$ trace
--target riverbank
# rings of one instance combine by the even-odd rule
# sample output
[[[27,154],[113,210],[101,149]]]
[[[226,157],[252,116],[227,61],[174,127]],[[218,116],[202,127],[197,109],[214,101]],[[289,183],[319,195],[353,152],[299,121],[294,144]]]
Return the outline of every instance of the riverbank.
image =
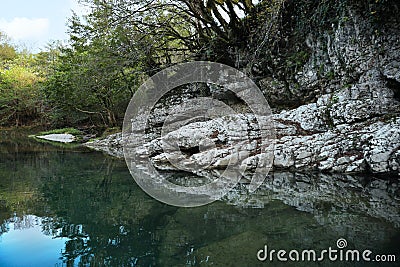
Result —
[[[288,110],[284,110],[264,119],[270,122],[271,129],[260,129],[258,119],[252,113],[242,112],[207,120],[192,118],[190,123],[177,123],[178,127],[166,132],[163,126],[167,118],[179,119],[179,114],[185,114],[185,103],[199,96],[199,88],[191,86],[176,91],[161,99],[162,103],[153,108],[149,118],[144,118],[140,115],[132,120],[132,136],[129,140],[130,152],[141,157],[149,157],[155,167],[161,170],[179,170],[172,162],[178,162],[186,166],[207,164],[205,170],[210,171],[224,168],[233,157],[242,167],[250,170],[256,168],[258,162],[272,160],[271,154],[264,151],[273,152],[273,161],[271,165],[274,170],[299,171],[316,171],[338,173],[370,173],[399,175],[400,165],[400,105],[393,92],[375,71],[371,71],[361,78],[359,83],[319,97],[316,102],[304,105]],[[84,145],[119,157],[123,157],[122,146],[122,134],[120,133]],[[210,91],[210,95],[222,101],[226,100],[227,91],[218,88]],[[260,143],[260,131],[273,131],[270,135],[273,140],[264,140]],[[173,142],[184,154],[164,147],[163,142]],[[235,110],[243,110],[240,103],[227,103]],[[206,140],[214,145],[205,146],[199,149],[200,143]],[[146,131],[140,128],[145,126],[147,121]],[[233,152],[238,151],[238,156]]]
[[[277,134],[276,143],[274,149],[273,170],[302,171],[316,171],[336,173],[370,173],[399,175],[400,151],[400,117],[384,118],[376,118],[367,122],[341,125],[333,129],[321,130],[316,132],[311,128],[312,124],[316,125],[317,121],[303,121],[300,117],[317,116],[315,107],[306,106],[290,112],[283,112],[274,116]],[[136,149],[139,153],[145,149],[156,167],[162,170],[176,170],[172,162],[177,160],[191,162],[200,162],[205,160],[209,162],[208,170],[218,169],[222,168],[221,162],[228,161],[231,155],[227,151],[226,146],[218,146],[210,150],[185,155],[168,153],[162,149],[162,138],[157,138]],[[215,121],[211,120],[200,124],[193,124],[169,133],[169,137],[187,136],[177,145],[186,151],[195,151],[196,141],[202,138],[210,138],[219,129],[218,136],[214,136],[214,141],[225,138],[226,143],[230,143],[221,125],[217,125]],[[122,133],[117,133],[102,139],[86,143],[84,145],[95,150],[99,150],[116,157],[123,157],[122,140]],[[249,169],[255,168],[257,163],[266,154],[257,154],[238,159]],[[250,121],[251,115],[240,114],[246,121]],[[240,149],[243,144],[237,144],[236,148]],[[200,128],[209,130],[199,132]],[[250,133],[249,136],[257,136]],[[141,138],[149,138],[145,136]]]
[[[170,162],[178,162],[186,166],[202,164],[210,171],[225,167],[226,163],[234,158],[239,164],[248,169],[254,168],[260,160],[272,166],[273,170],[298,171],[314,171],[336,173],[351,173],[400,174],[400,50],[400,23],[397,16],[389,17],[379,23],[379,30],[372,30],[378,25],[360,13],[360,6],[350,5],[346,8],[348,15],[344,20],[328,29],[310,34],[304,41],[305,47],[297,52],[297,56],[308,55],[299,61],[295,72],[274,73],[270,57],[253,58],[251,66],[242,69],[258,86],[270,105],[274,114],[269,118],[275,127],[274,140],[263,143],[259,141],[260,131],[272,129],[259,129],[258,125],[247,106],[243,108],[244,100],[227,89],[208,84],[192,84],[174,89],[160,99],[152,108],[149,118],[133,118],[132,133],[135,137],[130,139],[131,152],[149,157],[155,167],[161,170],[173,170],[177,168]],[[203,97],[212,98],[224,103],[236,113],[232,115],[209,120],[189,118],[190,123],[181,123],[179,119],[181,114],[185,114],[185,104],[194,99]],[[121,134],[117,134],[104,139],[87,144],[87,146],[118,156],[122,156]],[[163,149],[162,131],[165,139],[175,140],[177,145],[184,153]],[[164,122],[177,119],[176,125],[183,125],[170,132],[163,129]],[[206,140],[215,145],[208,146],[199,146],[199,140]],[[241,53],[241,60],[246,61],[246,53]],[[146,134],[141,134],[142,130],[137,125],[145,127]],[[245,90],[239,82],[236,87]],[[235,137],[244,138],[239,143]],[[281,64],[277,55],[276,64]],[[232,151],[239,151],[236,156]],[[222,72],[221,79],[225,79]],[[138,143],[136,148],[134,142]]]

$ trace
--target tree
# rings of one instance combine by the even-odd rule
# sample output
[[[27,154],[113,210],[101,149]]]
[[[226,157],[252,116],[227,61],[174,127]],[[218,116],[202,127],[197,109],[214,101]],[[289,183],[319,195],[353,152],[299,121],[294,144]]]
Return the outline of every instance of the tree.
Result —
[[[40,86],[44,79],[43,77],[39,75],[34,66],[34,57],[30,54],[20,54],[12,61],[8,61],[0,72],[0,124],[10,124],[12,123],[17,126],[29,123],[39,118],[42,112],[43,104],[41,97],[41,90]]]
[[[84,17],[72,16],[69,23],[70,46],[62,47],[55,63],[53,73],[49,76],[46,84],[45,95],[54,108],[52,114],[54,121],[61,121],[68,124],[97,123],[107,126],[114,126],[120,124],[128,102],[143,79],[170,65],[206,55],[204,59],[218,59],[216,55],[223,57],[230,46],[237,45],[239,39],[246,35],[243,29],[244,25],[242,17],[253,9],[254,3],[249,0],[209,0],[205,1],[191,0],[117,0],[113,1],[103,0],[81,0],[82,4],[90,7],[91,12]]]
[[[73,15],[69,22],[70,44],[62,49],[54,65],[53,73],[49,76],[46,84],[45,95],[54,108],[52,114],[54,120],[70,124],[89,123],[100,123],[106,126],[114,126],[120,123],[129,100],[143,79],[154,74],[160,70],[171,65],[193,59],[211,60],[235,66],[237,50],[248,46],[247,38],[250,34],[249,20],[244,18],[253,13],[259,1],[252,0],[136,0],[80,0],[82,4],[88,6],[91,10],[88,15],[81,17]]]
[[[10,39],[6,34],[0,31],[0,63],[4,61],[15,59],[17,55],[16,50],[11,44]]]
[[[127,50],[130,40],[128,36],[129,32],[122,27],[118,27],[112,30],[103,26],[107,16],[97,20],[91,19],[84,24],[77,16],[73,16],[70,21],[70,46],[60,48],[61,52],[54,65],[54,70],[48,79],[45,90],[47,99],[54,108],[52,115],[54,121],[61,121],[66,124],[99,124],[109,127],[116,126],[122,120],[127,104],[132,96],[141,76],[142,61],[139,54],[132,50]]]
[[[250,27],[243,18],[251,14],[259,1],[253,0],[132,0],[128,1],[124,0],[109,1],[105,0],[82,0],[81,2],[91,7],[92,13],[88,16],[90,21],[102,21],[96,24],[95,29],[106,28],[112,30],[119,26],[128,30],[139,47],[150,63],[158,67],[193,58],[200,58],[219,61],[223,61],[226,56],[226,51],[231,50],[238,46],[245,46],[246,40],[250,33]]]

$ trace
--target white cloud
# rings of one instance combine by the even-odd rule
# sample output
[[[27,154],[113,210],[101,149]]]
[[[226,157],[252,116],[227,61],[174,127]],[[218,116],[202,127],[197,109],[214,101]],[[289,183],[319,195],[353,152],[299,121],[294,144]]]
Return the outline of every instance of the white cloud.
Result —
[[[0,30],[4,31],[10,37],[15,40],[38,40],[47,35],[49,31],[49,19],[45,18],[37,18],[31,19],[22,17],[16,17],[9,21],[4,19],[0,19]]]

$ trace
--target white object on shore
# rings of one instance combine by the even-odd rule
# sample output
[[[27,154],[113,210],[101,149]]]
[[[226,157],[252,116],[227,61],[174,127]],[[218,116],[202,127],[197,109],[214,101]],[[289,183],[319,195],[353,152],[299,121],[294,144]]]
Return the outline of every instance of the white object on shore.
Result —
[[[57,142],[67,143],[71,143],[71,142],[75,141],[75,136],[74,136],[71,134],[49,134],[47,135],[39,136],[35,136],[38,138],[47,140]]]

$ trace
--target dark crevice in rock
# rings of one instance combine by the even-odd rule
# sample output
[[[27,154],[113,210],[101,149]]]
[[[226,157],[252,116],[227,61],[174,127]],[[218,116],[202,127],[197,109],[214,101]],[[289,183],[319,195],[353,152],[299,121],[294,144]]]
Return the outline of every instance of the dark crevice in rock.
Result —
[[[185,148],[187,147],[179,147],[180,151],[184,154],[190,156],[191,156],[200,152],[200,147],[198,146],[194,146],[196,147]]]
[[[393,91],[394,95],[394,98],[399,101],[400,101],[400,82],[392,78],[386,77],[385,78],[386,82],[386,86]]]
[[[246,103],[233,92],[229,90],[224,90],[226,91],[215,92],[213,95],[213,97],[223,102],[228,105],[231,104],[238,104],[240,103],[244,104]]]
[[[218,148],[222,148],[227,147],[227,143],[228,142],[224,141],[217,140],[214,142],[216,147]]]

